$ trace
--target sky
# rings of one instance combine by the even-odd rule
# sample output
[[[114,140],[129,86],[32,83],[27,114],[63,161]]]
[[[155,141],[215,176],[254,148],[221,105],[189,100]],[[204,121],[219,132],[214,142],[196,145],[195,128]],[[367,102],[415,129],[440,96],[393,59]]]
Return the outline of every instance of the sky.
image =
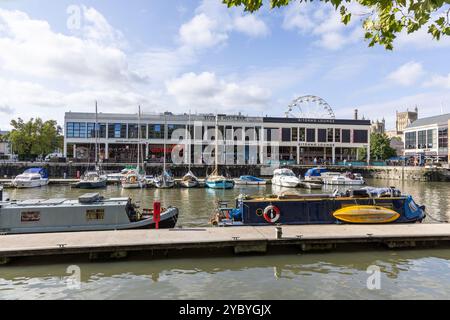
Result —
[[[368,10],[352,3],[351,12],[355,15],[348,27],[342,24],[339,16],[331,6],[320,2],[304,3],[295,2],[286,8],[270,10],[267,5],[257,14],[246,14],[239,8],[229,9],[218,0],[96,0],[79,2],[60,0],[0,0],[0,129],[10,129],[10,119],[20,117],[26,120],[31,118],[54,119],[63,124],[64,112],[93,112],[97,100],[99,112],[136,113],[140,104],[144,113],[159,113],[167,111],[178,113],[240,113],[251,116],[284,116],[288,106],[296,97],[314,95],[323,98],[332,107],[337,118],[352,118],[355,108],[367,119],[378,120],[385,118],[389,129],[395,126],[395,112],[418,107],[420,118],[450,112],[450,36],[434,42],[424,29],[412,35],[401,34],[394,43],[395,51],[387,51],[381,46],[370,48],[363,38],[361,15]],[[303,112],[294,109],[294,115],[316,114],[315,105],[303,105]]]

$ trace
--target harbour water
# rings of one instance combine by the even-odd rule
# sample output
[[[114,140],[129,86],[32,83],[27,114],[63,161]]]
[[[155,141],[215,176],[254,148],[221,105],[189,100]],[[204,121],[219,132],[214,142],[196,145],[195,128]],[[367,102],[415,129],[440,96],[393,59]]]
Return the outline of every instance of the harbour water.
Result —
[[[244,256],[212,257],[125,261],[102,263],[91,263],[80,261],[36,261],[24,264],[14,264],[0,267],[0,299],[160,299],[275,299],[322,299],[333,298],[350,299],[381,298],[444,299],[450,295],[450,249],[426,250],[391,250],[303,254],[293,253],[270,256]],[[141,207],[149,207],[156,198],[164,204],[180,207],[180,225],[187,227],[206,227],[216,200],[228,200],[231,204],[240,193],[251,194],[279,193],[290,189],[278,190],[271,186],[238,188],[233,190],[185,189],[158,190],[154,189],[124,191],[113,185],[101,193],[107,197],[128,196],[141,203]],[[450,209],[450,185],[446,183],[428,183],[373,180],[368,185],[382,187],[394,185],[413,196],[417,203],[425,205],[432,216],[440,220],[447,220]],[[12,199],[48,198],[55,197],[73,198],[87,192],[63,186],[52,187],[48,186],[41,189],[25,190],[7,190]],[[370,275],[366,270],[373,267],[380,268],[380,290],[371,290],[366,286]],[[70,275],[79,271],[81,283],[72,283]],[[430,218],[425,223],[437,223]],[[300,188],[297,192],[311,192]],[[332,192],[333,188],[324,191]]]

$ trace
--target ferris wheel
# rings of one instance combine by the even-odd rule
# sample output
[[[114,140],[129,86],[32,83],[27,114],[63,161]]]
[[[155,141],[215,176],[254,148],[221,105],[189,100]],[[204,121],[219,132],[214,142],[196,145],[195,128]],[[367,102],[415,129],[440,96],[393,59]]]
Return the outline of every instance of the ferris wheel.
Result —
[[[286,112],[286,118],[300,118],[323,119],[335,119],[335,114],[333,110],[329,104],[323,99],[319,97],[311,95],[306,95],[308,96],[303,96],[296,99],[288,106],[288,110]]]

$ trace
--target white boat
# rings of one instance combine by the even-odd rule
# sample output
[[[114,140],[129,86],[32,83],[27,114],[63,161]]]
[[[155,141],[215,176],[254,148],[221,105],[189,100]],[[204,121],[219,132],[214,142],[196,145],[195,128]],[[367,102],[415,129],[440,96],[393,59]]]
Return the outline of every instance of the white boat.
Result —
[[[288,169],[278,169],[274,171],[274,175],[272,179],[272,184],[276,186],[294,188],[298,187],[301,181],[300,180],[293,172],[292,170]]]
[[[107,184],[107,178],[105,175],[101,175],[98,171],[94,171],[90,172],[86,172],[80,181],[76,183],[72,186],[73,188],[86,189],[93,189],[106,188]]]
[[[242,176],[238,179],[234,179],[236,185],[244,185],[255,186],[266,185],[266,180],[262,179],[252,176]]]
[[[19,175],[12,181],[12,185],[17,188],[34,188],[43,186],[48,185],[49,181],[48,175],[45,169],[41,168],[33,168],[26,170],[23,174]]]
[[[173,188],[175,185],[175,181],[173,177],[166,171],[164,171],[162,175],[159,176],[154,179],[154,184],[156,187],[157,188],[162,189],[166,189]]]
[[[182,179],[180,182],[180,185],[185,188],[194,188],[199,186],[200,184],[198,179],[190,170]]]
[[[125,168],[127,169],[123,169],[120,173],[114,173],[108,174],[106,175],[108,184],[109,183],[121,183],[122,180],[132,169]]]
[[[31,199],[23,201],[2,201],[0,209],[0,234],[20,234],[66,232],[95,231],[137,229],[154,229],[156,224],[153,218],[153,211],[149,209],[139,210],[135,204],[128,198],[117,198],[105,199],[98,194],[86,194],[75,200],[61,199]],[[161,209],[159,228],[174,228],[178,218],[178,208]]]
[[[136,171],[129,171],[122,179],[121,184],[123,189],[136,189],[143,188],[146,186],[146,182],[144,178]]]
[[[347,173],[343,174],[337,173],[333,174],[331,173],[327,173],[329,174],[322,176],[324,184],[329,185],[362,185],[366,184],[364,179],[360,174],[356,173]]]

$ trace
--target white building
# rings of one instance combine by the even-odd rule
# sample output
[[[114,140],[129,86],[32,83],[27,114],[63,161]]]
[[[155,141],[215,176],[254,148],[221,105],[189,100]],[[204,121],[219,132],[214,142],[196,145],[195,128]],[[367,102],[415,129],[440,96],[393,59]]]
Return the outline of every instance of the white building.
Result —
[[[358,150],[365,148],[370,151],[370,133],[371,122],[367,120],[311,119],[260,117],[246,117],[239,115],[218,115],[218,124],[220,135],[225,134],[228,142],[221,140],[220,144],[226,149],[224,159],[228,165],[230,158],[236,164],[265,164],[265,160],[275,155],[281,160],[296,164],[312,164],[315,159],[319,162],[335,163],[341,161],[354,161],[358,159]],[[167,161],[171,162],[170,153],[177,144],[185,144],[185,150],[190,150],[191,156],[185,158],[193,164],[202,164],[204,159],[195,152],[200,150],[200,154],[214,140],[216,120],[216,115],[175,115],[168,113],[157,115],[142,114],[140,118],[141,130],[141,143],[145,161],[158,163],[163,161],[165,140]],[[132,163],[137,161],[137,147],[139,143],[138,114],[113,114],[99,113],[97,117],[98,125],[98,139],[100,158],[105,161],[121,163]],[[92,161],[95,157],[95,114],[67,112],[65,116],[65,131],[64,156],[73,161]],[[178,129],[189,132],[192,138],[187,142],[171,141],[172,133]],[[243,150],[243,157],[238,155],[239,149]],[[229,146],[230,139],[235,146]]]
[[[404,152],[405,156],[415,156],[413,157],[421,156],[448,161],[448,156],[449,152],[448,145],[448,133],[450,118],[450,114],[443,115],[420,119],[414,122],[407,127],[404,132],[405,150]]]

